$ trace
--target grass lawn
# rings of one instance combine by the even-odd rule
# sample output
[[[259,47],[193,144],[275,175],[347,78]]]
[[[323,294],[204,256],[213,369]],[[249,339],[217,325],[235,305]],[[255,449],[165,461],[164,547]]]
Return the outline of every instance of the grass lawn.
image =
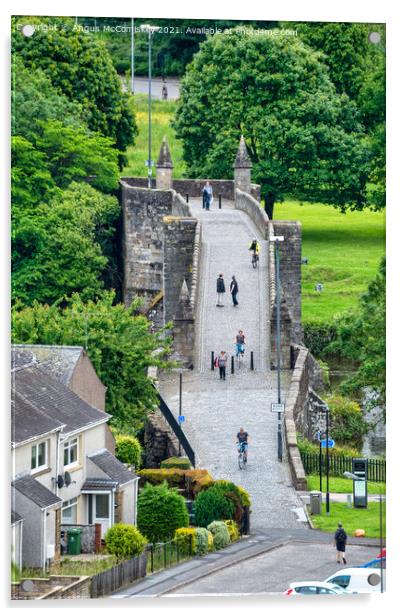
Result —
[[[353,482],[349,479],[341,477],[337,477],[329,476],[329,484],[330,492],[335,493],[353,493]],[[380,494],[382,490],[385,494],[386,487],[384,483],[377,483],[369,481],[367,484],[368,492],[370,494]],[[308,491],[315,491],[319,490],[319,475],[307,475],[307,487]],[[326,491],[326,482],[325,471],[323,474],[322,483],[323,491]]]
[[[274,219],[299,220],[302,224],[303,256],[309,259],[308,265],[302,265],[302,321],[327,321],[335,314],[356,306],[359,297],[365,290],[377,271],[379,262],[385,251],[385,214],[371,211],[341,213],[332,206],[307,203],[302,205],[292,199],[275,205]],[[163,138],[166,134],[174,166],[173,174],[175,178],[186,177],[185,166],[182,156],[182,144],[176,138],[170,123],[177,105],[177,101],[164,101],[153,99],[152,104],[152,158],[156,163]],[[148,157],[148,95],[136,94],[133,103],[139,130],[135,145],[127,149],[128,163],[121,175],[147,177],[145,162]],[[324,284],[324,289],[320,294],[313,289],[318,282]]]
[[[302,227],[302,254],[309,259],[308,265],[302,265],[302,317],[304,321],[315,320],[328,320],[335,314],[356,306],[358,299],[377,272],[380,259],[385,253],[385,213],[367,211],[342,213],[331,206],[307,203],[302,205],[294,201],[289,200],[275,206],[274,219],[300,220]],[[324,289],[320,294],[314,290],[315,283],[323,283]]]
[[[341,521],[348,535],[353,537],[355,529],[364,529],[366,533],[366,537],[375,538],[380,538],[379,509],[379,502],[369,502],[367,509],[361,508],[360,509],[348,508],[346,503],[330,503],[330,514],[327,516],[325,512],[325,503],[323,504],[322,515],[317,515],[311,516],[312,521],[315,528],[328,532],[335,532],[338,522]],[[383,536],[386,537],[386,521],[385,517],[386,507],[383,502]]]
[[[170,125],[176,106],[176,101],[165,101],[153,99],[151,107],[152,115],[152,159],[156,165],[159,154],[160,147],[164,136],[166,136],[171,154],[174,167],[173,172],[173,177],[178,178],[185,177],[185,166],[182,157],[182,147],[180,142],[176,138],[173,129]],[[139,133],[135,140],[135,145],[128,148],[127,153],[128,163],[122,172],[122,176],[147,177],[147,168],[144,163],[148,158],[148,97],[144,94],[136,94],[134,97],[134,107]],[[153,170],[153,177],[155,177],[155,167]]]

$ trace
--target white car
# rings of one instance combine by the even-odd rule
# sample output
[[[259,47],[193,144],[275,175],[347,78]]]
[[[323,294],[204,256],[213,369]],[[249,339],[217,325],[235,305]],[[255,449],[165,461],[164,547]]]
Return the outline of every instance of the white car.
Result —
[[[339,585],[350,593],[364,593],[381,592],[381,573],[379,569],[373,568],[367,568],[358,567],[354,568],[348,568],[342,569],[333,574],[326,579],[325,582]],[[385,590],[385,572],[383,569],[383,590]]]
[[[348,591],[341,587],[336,584],[326,582],[314,581],[304,581],[300,582],[295,582],[290,584],[288,589],[282,594],[287,595],[293,595],[297,594],[304,595],[327,595],[350,594]]]

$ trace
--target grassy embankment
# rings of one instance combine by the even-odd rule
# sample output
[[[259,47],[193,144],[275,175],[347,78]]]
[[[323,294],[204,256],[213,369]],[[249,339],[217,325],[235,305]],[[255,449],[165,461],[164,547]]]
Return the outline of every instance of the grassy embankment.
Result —
[[[385,214],[368,211],[343,213],[331,206],[307,203],[302,205],[292,200],[287,200],[283,203],[276,204],[274,212],[275,219],[299,220],[302,225],[303,255],[309,259],[308,265],[302,265],[302,307],[303,321],[328,321],[335,314],[356,306],[359,297],[365,290],[376,273],[380,259],[385,251]],[[182,156],[182,144],[176,139],[174,131],[170,124],[177,103],[173,101],[165,101],[153,100],[152,105],[152,158],[156,162],[163,137],[166,135],[173,160],[175,178],[185,177],[185,166]],[[145,164],[148,150],[148,111],[146,95],[135,95],[134,103],[139,133],[135,145],[128,150],[128,163],[122,175],[146,177],[147,171]],[[320,294],[314,290],[315,283],[323,283],[324,289]]]

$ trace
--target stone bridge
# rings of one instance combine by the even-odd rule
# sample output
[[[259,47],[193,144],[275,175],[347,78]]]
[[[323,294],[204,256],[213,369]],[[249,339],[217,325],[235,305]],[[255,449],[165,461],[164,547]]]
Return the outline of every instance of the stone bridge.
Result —
[[[196,453],[197,466],[208,469],[214,477],[231,480],[245,488],[252,495],[252,529],[295,528],[304,523],[305,518],[297,489],[306,489],[306,481],[296,441],[296,430],[308,435],[312,429],[312,388],[317,382],[317,366],[308,351],[302,345],[301,312],[301,228],[296,221],[270,221],[259,203],[259,186],[250,183],[251,163],[242,137],[234,166],[234,180],[210,180],[214,193],[214,201],[208,212],[202,205],[201,191],[206,180],[172,180],[173,165],[167,143],[163,142],[158,162],[155,188],[148,190],[140,178],[123,178],[121,183],[124,220],[125,260],[125,302],[130,303],[135,295],[143,295],[155,321],[172,324],[175,357],[183,367],[182,413],[185,417],[183,428]],[[286,400],[283,429],[285,439],[283,463],[277,460],[277,414],[271,412],[271,403],[277,401],[275,340],[276,296],[272,235],[284,235],[280,248],[281,298],[281,328],[282,400]],[[234,352],[234,340],[239,328],[246,334],[246,351],[243,363],[232,375],[229,362],[226,382],[220,380],[216,370],[211,370],[211,352],[226,351],[230,357]],[[160,375],[158,386],[161,394],[175,415],[179,416],[179,373],[174,371]],[[249,463],[246,472],[237,467],[236,434],[242,425],[250,434]],[[223,309],[216,306],[216,279],[221,272],[224,276],[226,290]],[[253,270],[248,246],[255,237],[262,247],[258,268]],[[232,306],[229,285],[234,274],[239,284],[238,307]],[[251,370],[251,351],[254,365]]]

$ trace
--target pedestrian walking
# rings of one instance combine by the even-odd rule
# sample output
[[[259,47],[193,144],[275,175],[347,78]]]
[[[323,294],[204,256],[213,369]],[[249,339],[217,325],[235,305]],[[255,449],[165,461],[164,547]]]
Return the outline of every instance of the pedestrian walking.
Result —
[[[217,282],[217,302],[216,306],[219,307],[223,307],[223,304],[221,303],[223,295],[225,292],[225,286],[222,272],[218,277]]]
[[[219,356],[218,357],[218,362],[219,374],[220,380],[226,380],[226,366],[228,358],[227,354],[225,351],[221,351]]]
[[[341,558],[344,565],[346,564],[346,560],[345,556],[347,537],[346,531],[344,529],[341,522],[339,522],[338,527],[335,533],[333,543],[336,548],[337,554],[336,559],[337,557],[337,563],[341,563]]]
[[[238,304],[237,298],[237,294],[239,290],[238,288],[238,284],[234,275],[233,274],[232,279],[232,280],[230,284],[230,292],[232,296],[233,305],[235,308]]]
[[[210,205],[212,205],[213,199],[213,192],[212,187],[209,181],[207,181],[204,187],[202,192],[203,198],[203,208],[206,207],[204,208],[209,211]]]

